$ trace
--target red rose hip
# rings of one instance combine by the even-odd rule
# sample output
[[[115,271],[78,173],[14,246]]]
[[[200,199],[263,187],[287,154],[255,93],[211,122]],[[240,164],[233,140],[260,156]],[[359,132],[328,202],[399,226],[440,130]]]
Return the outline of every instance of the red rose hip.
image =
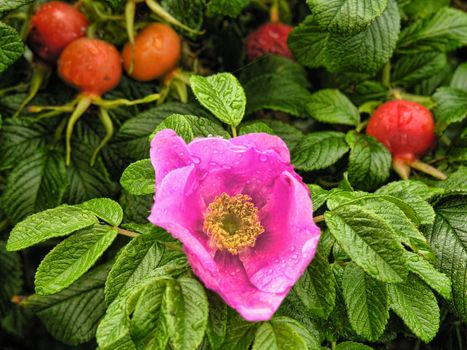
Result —
[[[294,29],[291,26],[277,22],[271,22],[263,25],[253,32],[249,34],[246,41],[247,55],[249,60],[251,61],[265,54],[273,54],[293,59],[293,54],[289,49],[287,43],[288,35]]]
[[[394,100],[385,103],[378,108],[373,114],[370,119],[366,130],[367,134],[372,136],[385,145],[391,153],[393,158],[393,166],[395,170],[404,179],[408,178],[410,167],[426,172],[433,176],[445,179],[445,175],[440,172],[436,169],[418,160],[419,157],[425,154],[436,141],[435,134],[435,127],[433,117],[430,111],[423,106],[414,102],[403,100]]]
[[[85,95],[95,95],[100,96],[116,87],[120,82],[122,74],[122,67],[120,55],[116,48],[112,45],[102,40],[86,38],[81,38],[68,45],[61,55],[58,62],[58,71],[61,78],[69,85],[75,88]]]
[[[46,62],[53,63],[57,60],[64,48],[73,41],[84,36],[89,24],[87,18],[74,7],[66,3],[57,1],[53,1],[44,4],[40,7],[32,18],[27,41],[32,50],[35,54]]]

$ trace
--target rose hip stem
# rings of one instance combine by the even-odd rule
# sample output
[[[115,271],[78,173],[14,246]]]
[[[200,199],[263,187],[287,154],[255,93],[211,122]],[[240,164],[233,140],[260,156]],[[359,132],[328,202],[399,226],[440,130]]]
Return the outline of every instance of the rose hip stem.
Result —
[[[106,101],[100,96],[113,89],[119,84],[122,74],[122,65],[119,53],[113,45],[102,40],[86,38],[82,38],[72,42],[61,54],[58,64],[59,75],[65,83],[79,91],[78,96],[72,101],[62,106],[33,106],[29,108],[29,112],[37,112],[48,111],[38,118],[52,117],[65,112],[72,113],[66,127],[66,164],[71,165],[71,139],[75,124],[91,105],[97,105],[99,118],[106,131],[106,135],[93,152],[91,159],[91,165],[93,165],[99,152],[111,138],[114,132],[112,121],[107,110],[124,105],[129,106],[141,103],[147,103],[158,100],[161,94],[152,94],[138,100],[132,100],[121,99]]]

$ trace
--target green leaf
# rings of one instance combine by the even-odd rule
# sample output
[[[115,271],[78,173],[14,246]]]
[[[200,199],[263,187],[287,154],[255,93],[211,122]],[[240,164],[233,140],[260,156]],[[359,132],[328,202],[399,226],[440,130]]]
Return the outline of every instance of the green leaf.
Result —
[[[195,30],[200,31],[202,26],[203,20],[204,3],[200,0],[163,0],[159,2],[165,10],[175,18],[188,27]],[[186,35],[190,34],[185,31]]]
[[[438,331],[440,318],[440,312],[435,295],[417,276],[410,274],[406,282],[388,285],[390,300],[390,307],[404,322],[415,335],[427,343],[431,341]]]
[[[0,319],[3,319],[7,314],[9,310],[13,305],[11,302],[12,297],[20,293],[22,286],[22,266],[19,254],[12,252],[8,252],[6,249],[6,244],[4,241],[0,241]]]
[[[60,206],[60,207],[44,211],[30,216],[15,226],[11,232],[7,245],[8,251],[14,251],[26,248],[54,237],[59,237],[68,235],[73,232],[87,227],[92,225],[98,223],[97,218],[91,213],[76,207],[66,206]]]
[[[368,210],[354,205],[346,205],[324,214],[327,226],[339,244],[350,257],[356,263],[371,276],[383,282],[398,282],[402,281],[406,278],[408,271],[404,254],[404,250],[398,239],[397,235],[384,219],[372,213]]]
[[[2,22],[0,22],[0,73],[4,71],[13,63],[20,58],[24,51],[24,45],[18,32],[13,28],[9,26]],[[7,2],[10,3],[10,1]],[[1,7],[0,10],[1,13]]]
[[[9,118],[5,120],[5,121],[0,133],[0,137],[2,141],[0,144],[0,170],[8,169],[17,165],[20,161],[33,155],[46,144],[46,140],[45,135],[50,132],[42,123],[36,123],[32,124],[29,122],[19,118],[15,119]]]
[[[201,104],[217,117],[218,119],[227,124],[235,127],[240,123],[244,116],[246,104],[246,99],[244,91],[237,79],[231,73],[220,73],[206,77],[194,75],[189,79],[194,93]]]
[[[401,10],[405,13],[411,18],[424,18],[432,14],[437,12],[445,6],[449,6],[450,0],[411,0],[406,2],[401,6]]]
[[[121,127],[113,144],[118,148],[119,156],[132,162],[147,158],[149,153],[150,136],[159,124],[167,117],[173,114],[194,115],[201,117],[210,117],[209,113],[203,108],[191,103],[186,104],[169,102],[161,106],[148,109],[132,118],[128,119]],[[219,124],[212,122],[210,123],[205,123],[204,126],[197,129],[202,130],[202,134],[198,134],[195,136],[208,136],[209,134],[223,136],[227,133]]]
[[[313,94],[308,100],[306,106],[307,110],[314,119],[324,123],[351,125],[357,125],[360,120],[359,112],[349,99],[338,90],[332,89],[323,89]]]
[[[106,283],[105,294],[107,304],[109,304],[119,296],[129,290],[138,283],[152,277],[169,275],[179,271],[186,267],[186,259],[183,252],[167,249],[165,245],[158,241],[158,235],[154,233],[147,233],[135,238],[121,250],[110,272]]]
[[[165,349],[168,343],[169,337],[167,326],[164,322],[161,310],[162,305],[167,286],[171,281],[167,279],[162,278],[156,280],[145,288],[139,298],[132,316],[130,327],[131,338],[135,343],[136,347],[141,349],[146,348]]]
[[[256,331],[258,327],[258,323],[254,323],[245,321],[239,314],[232,310],[229,313],[229,315],[227,327],[228,331],[226,334],[225,340],[221,348],[223,350],[240,350],[249,349],[251,344],[254,340]]]
[[[448,151],[449,161],[454,162],[467,162],[467,127],[459,134],[449,147]],[[452,181],[449,181],[452,176],[450,173],[447,183],[449,183]],[[465,181],[463,181],[464,186],[461,185],[461,187],[465,188]]]
[[[443,194],[444,190],[436,187],[431,187],[424,183],[420,181],[412,180],[400,180],[391,182],[379,188],[375,193],[378,194],[383,194],[397,196],[403,193],[409,196],[416,196],[424,200],[428,200],[438,195]]]
[[[22,304],[23,306],[37,314],[45,326],[48,332],[61,341],[69,345],[76,345],[90,341],[95,335],[97,326],[104,314],[106,309],[104,298],[104,282],[110,266],[108,264],[97,267],[83,276],[69,287],[56,294],[46,296],[34,295],[27,298]]]
[[[391,183],[382,187],[375,192],[378,194],[387,194],[401,199],[409,205],[415,210],[418,219],[417,221],[421,224],[429,224],[433,222],[435,214],[432,207],[425,199],[431,198],[433,196],[440,193],[440,191],[436,189],[429,190],[428,186],[423,185],[419,182],[415,182],[411,181],[402,181]]]
[[[437,89],[433,97],[433,98],[436,103],[436,113],[435,113],[438,130],[444,130],[449,125],[456,122],[460,122],[467,117],[467,91],[456,89],[449,87],[442,87]]]
[[[243,135],[251,133],[267,133],[273,135],[274,135],[274,132],[268,125],[261,121],[251,121],[253,122],[243,123],[242,122],[241,127],[239,131],[239,135]]]
[[[315,184],[307,184],[308,188],[309,188],[312,195],[313,209],[314,213],[315,212],[324,205],[329,197],[331,196],[334,191],[332,190],[326,190]]]
[[[67,182],[67,178],[65,166],[63,158],[57,154],[42,150],[38,150],[32,156],[25,158],[17,164],[8,177],[6,186],[3,194],[1,198],[1,205],[6,214],[11,218],[13,222],[18,222],[30,214],[43,210],[54,207],[60,204]]]
[[[299,117],[303,117],[308,116],[304,105],[310,96],[308,89],[309,84],[306,78],[306,73],[303,67],[287,58],[274,55],[268,55],[258,60],[254,61],[243,69],[240,77],[240,81],[244,88],[247,98],[246,115],[263,109],[267,109],[279,111]]]
[[[444,7],[429,17],[415,22],[401,32],[397,47],[398,52],[418,54],[421,51],[431,51],[448,52],[467,44],[467,14],[460,10],[449,7]]]
[[[391,76],[391,81],[397,85],[405,85],[405,86],[417,83],[443,71],[444,68],[447,64],[446,54],[437,52],[422,52],[412,55],[404,55],[399,59],[394,67],[394,70]]]
[[[221,15],[233,17],[237,17],[241,12],[250,2],[250,0],[210,0],[207,5],[207,12],[208,16]]]
[[[144,159],[131,164],[124,170],[124,171],[120,179],[120,182],[123,188],[129,193],[133,195],[146,195],[153,194],[155,189],[155,172],[150,159]]]
[[[153,135],[157,134],[160,131],[166,129],[171,129],[175,131],[179,136],[183,138],[185,142],[189,143],[194,138],[194,134],[189,121],[185,115],[174,114],[169,116],[157,127],[153,133]]]
[[[314,16],[310,16],[289,35],[289,46],[298,62],[311,68],[323,66],[331,72],[353,71],[360,72],[374,72],[390,59],[395,48],[400,28],[400,16],[395,0],[389,0],[388,5],[381,16],[377,17],[367,29],[357,34],[349,35],[334,34],[321,30],[317,24]]]
[[[88,165],[95,149],[101,140],[101,138],[92,127],[85,124],[84,120],[76,126],[72,141],[71,166],[66,167],[68,175],[68,184],[63,197],[64,202],[72,204],[76,204],[93,198],[108,197],[113,197],[117,191],[116,185],[111,179],[108,171],[100,156],[92,168]],[[104,148],[103,153],[108,150]]]
[[[293,150],[292,153],[292,163],[297,169],[309,171],[323,169],[337,162],[348,150],[348,146],[345,141],[345,134],[339,132],[329,131],[324,131],[320,132],[313,132],[306,134]]]
[[[204,336],[208,319],[208,303],[204,288],[195,278],[182,277],[168,284],[162,309],[163,316],[166,323],[170,339],[170,344],[174,350],[195,350],[201,342]]]
[[[435,204],[436,217],[432,225],[425,227],[424,231],[435,252],[438,257],[438,266],[439,270],[447,275],[452,280],[452,298],[453,308],[457,315],[467,322],[467,270],[465,267],[467,264],[467,247],[465,243],[467,240],[467,222],[466,218],[467,208],[467,195],[463,194],[452,194],[444,197]]]
[[[323,2],[318,0],[308,0],[307,3],[315,16],[318,24],[323,31],[338,33],[345,35],[349,35],[356,34],[363,31],[369,27],[374,20],[382,14],[388,4],[388,0],[332,0]]]
[[[455,71],[452,77],[450,85],[451,88],[462,90],[464,91],[467,90],[467,62],[464,63],[459,65]]]
[[[274,132],[274,134],[278,136],[286,142],[287,146],[291,151],[301,140],[304,134],[300,130],[293,126],[287,123],[276,120],[263,120],[263,122],[271,128]]]
[[[43,259],[36,272],[35,279],[35,285],[36,293],[42,295],[52,294],[60,291],[69,286],[90,269],[111,244],[118,235],[118,231],[106,225],[96,225],[81,230],[60,243]]]
[[[18,8],[27,4],[31,3],[34,0],[0,0],[0,13],[9,11],[14,10]]]
[[[215,350],[220,349],[225,338],[227,330],[227,321],[228,311],[227,306],[223,300],[215,293],[208,293],[209,307],[209,316],[208,323],[206,331],[207,336],[212,349]]]
[[[373,350],[373,348],[363,344],[350,341],[346,341],[338,344],[335,350]]]
[[[305,271],[301,277],[296,283],[293,288],[293,290],[311,315],[323,319],[327,319],[335,305],[336,291],[334,280],[327,257],[320,249],[318,249],[312,262]]]
[[[362,134],[352,132],[346,135],[346,140],[349,144],[351,149],[349,158],[348,177],[351,184],[356,188],[368,191],[373,190],[383,183],[389,177],[391,166],[391,155],[385,146],[372,137]]]
[[[258,328],[256,332],[252,350],[282,350],[294,349],[301,350],[299,349],[308,350],[319,349],[319,344],[311,348],[307,347],[307,341],[303,338],[303,334],[309,338],[313,339],[313,337],[306,329],[306,328],[296,321],[286,317],[274,317],[271,321],[261,324]]]
[[[123,211],[120,205],[116,202],[108,198],[96,198],[85,202],[78,205],[77,206],[81,208],[94,213],[97,217],[114,226],[119,226],[122,221],[123,217]]]
[[[406,252],[408,265],[411,272],[416,274],[422,279],[432,288],[435,290],[446,299],[451,299],[451,282],[449,278],[444,274],[435,269],[429,262],[420,256],[414,253]]]
[[[120,9],[124,6],[125,2],[125,0],[105,0],[112,8],[116,10]]]
[[[154,131],[150,138],[151,139],[158,132],[164,129],[172,129],[188,143],[198,136],[207,136],[218,135],[228,139],[230,136],[221,126],[214,122],[205,118],[188,115],[173,114],[166,118]]]
[[[447,191],[467,191],[467,184],[465,180],[467,177],[467,167],[461,166],[458,170],[453,173],[451,173],[447,179],[443,181],[439,181],[436,185]],[[467,140],[467,132],[465,132],[466,138]]]
[[[431,247],[424,236],[417,228],[419,223],[417,215],[412,208],[403,201],[394,197],[388,196],[378,196],[370,195],[360,199],[354,200],[349,203],[354,204],[358,204],[385,220],[399,236],[399,240],[416,252],[431,260],[435,260]],[[347,192],[342,192],[332,195],[329,200],[328,206],[331,210],[335,207],[334,202]]]
[[[386,283],[378,281],[369,276],[359,267],[354,263],[350,263],[345,268],[342,282],[343,294],[347,308],[348,316],[353,329],[355,330],[357,334],[370,341],[375,341],[380,338],[384,331],[389,318],[389,301]]]
[[[150,280],[142,283],[131,290],[127,290],[125,294],[111,303],[108,307],[104,317],[103,317],[98,326],[96,333],[96,339],[100,349],[105,350],[136,350],[136,347],[130,335],[130,315],[134,310],[139,297],[146,286],[154,281]]]

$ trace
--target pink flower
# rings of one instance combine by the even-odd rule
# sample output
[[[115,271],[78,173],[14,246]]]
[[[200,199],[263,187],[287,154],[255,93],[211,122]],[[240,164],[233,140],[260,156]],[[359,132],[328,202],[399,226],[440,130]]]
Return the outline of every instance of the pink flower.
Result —
[[[198,138],[187,145],[174,131],[166,129],[159,132],[151,142],[151,158],[156,174],[156,191],[155,200],[149,220],[154,224],[165,229],[182,242],[193,270],[206,286],[220,294],[226,303],[238,311],[246,320],[257,321],[270,319],[294,284],[313,258],[321,232],[312,219],[312,204],[309,192],[290,164],[289,150],[280,138],[262,133],[250,134],[226,140],[218,137]]]

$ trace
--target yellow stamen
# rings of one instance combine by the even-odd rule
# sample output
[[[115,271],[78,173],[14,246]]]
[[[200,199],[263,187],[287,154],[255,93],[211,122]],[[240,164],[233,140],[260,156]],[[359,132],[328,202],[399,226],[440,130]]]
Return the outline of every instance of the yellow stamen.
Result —
[[[210,238],[213,246],[220,250],[226,250],[235,255],[242,249],[248,247],[253,247],[258,236],[265,231],[260,222],[258,216],[258,209],[254,204],[250,196],[243,194],[238,194],[231,197],[225,193],[217,197],[209,204],[203,225],[203,229]]]

